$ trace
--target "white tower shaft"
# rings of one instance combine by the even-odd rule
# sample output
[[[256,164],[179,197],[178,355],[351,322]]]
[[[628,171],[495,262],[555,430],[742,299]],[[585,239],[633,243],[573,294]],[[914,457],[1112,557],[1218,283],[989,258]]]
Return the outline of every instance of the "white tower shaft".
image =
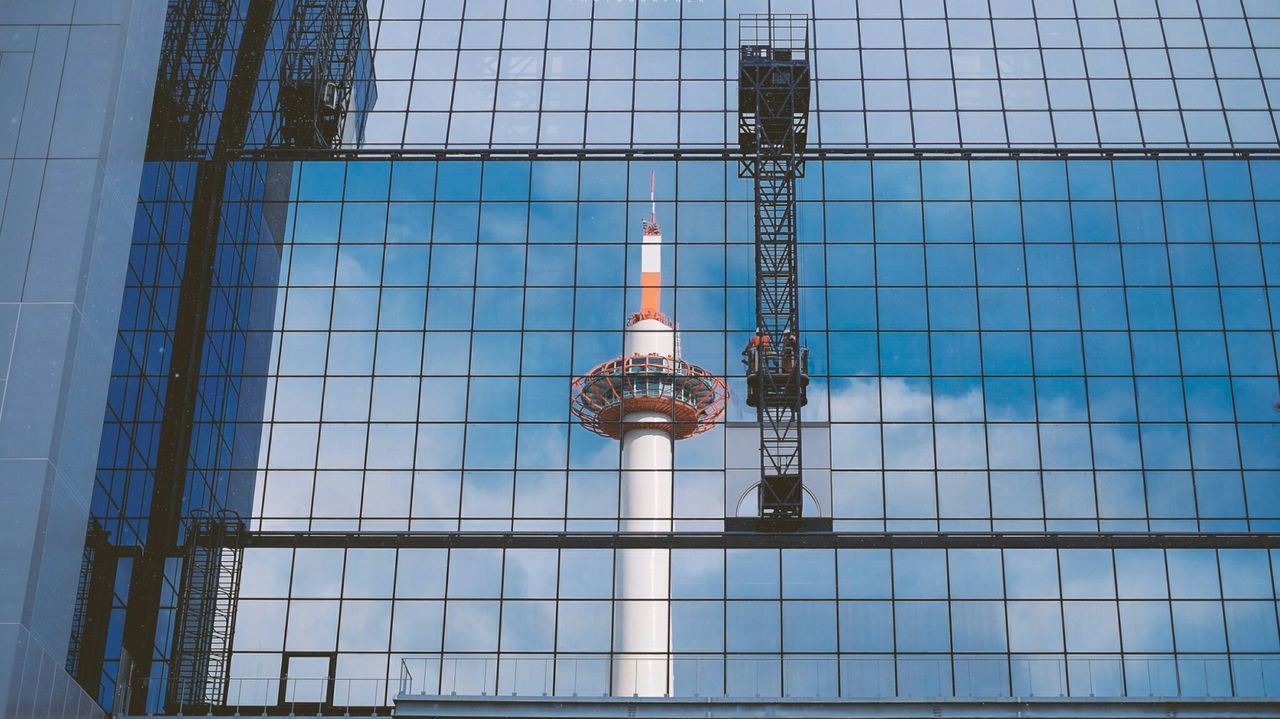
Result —
[[[622,549],[617,552],[616,580],[615,649],[612,677],[612,693],[616,696],[668,696],[671,686],[669,584],[670,551],[665,549]],[[622,418],[628,429],[621,439],[621,487],[620,530],[624,532],[668,532],[672,530],[673,444],[671,412],[651,411],[631,411]],[[675,330],[659,319],[661,255],[661,234],[651,209],[651,221],[645,224],[642,251],[642,313],[625,329],[625,356],[646,355],[675,356]]]

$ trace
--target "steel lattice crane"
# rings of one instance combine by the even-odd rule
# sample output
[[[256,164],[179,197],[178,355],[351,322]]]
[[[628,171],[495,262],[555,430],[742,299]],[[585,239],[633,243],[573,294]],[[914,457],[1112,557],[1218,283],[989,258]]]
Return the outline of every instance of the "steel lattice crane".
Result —
[[[799,520],[802,515],[802,454],[800,425],[801,409],[807,402],[808,351],[800,342],[797,269],[796,180],[803,176],[810,92],[806,15],[742,15],[739,19],[739,145],[743,154],[738,175],[754,179],[756,300],[756,331],[744,351],[749,405],[756,408],[761,434],[761,476],[758,513],[762,520]]]

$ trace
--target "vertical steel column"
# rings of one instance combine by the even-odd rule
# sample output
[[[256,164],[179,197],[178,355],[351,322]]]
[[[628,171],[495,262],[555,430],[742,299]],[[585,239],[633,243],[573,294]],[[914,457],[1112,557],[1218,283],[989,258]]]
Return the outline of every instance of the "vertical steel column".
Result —
[[[229,164],[244,148],[276,4],[275,0],[254,0],[247,8],[240,42],[227,92],[212,158],[198,163],[191,212],[192,220],[180,291],[168,387],[166,391],[144,547],[132,569],[123,646],[134,662],[129,684],[128,710],[135,714],[146,714],[153,676],[152,670],[163,590],[166,579],[166,561],[180,552],[187,474],[196,410],[200,392],[200,375]]]

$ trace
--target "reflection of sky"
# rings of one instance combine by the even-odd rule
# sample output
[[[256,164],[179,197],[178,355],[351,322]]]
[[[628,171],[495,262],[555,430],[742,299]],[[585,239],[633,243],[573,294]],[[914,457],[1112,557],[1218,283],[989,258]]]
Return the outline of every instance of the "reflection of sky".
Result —
[[[1031,653],[1057,673],[1063,651],[1119,653],[1123,645],[1128,665],[1164,684],[1174,643],[1220,663],[1228,645],[1236,652],[1275,652],[1278,644],[1266,550],[1142,549],[961,549],[732,549],[671,552],[673,652],[788,652],[874,654],[890,664],[913,652],[936,653],[945,670],[954,651],[960,668],[968,651],[990,653],[984,661],[1003,661],[1003,653]],[[269,651],[338,652],[353,663],[337,667],[341,677],[395,677],[400,667],[385,665],[384,654],[477,653],[608,652],[610,643],[612,557],[609,550],[384,549],[339,551],[250,549],[246,553],[232,677],[276,676]],[[1120,673],[1114,662],[1091,667],[1103,679]],[[950,696],[950,686],[932,688],[928,696]],[[1094,693],[1123,695],[1122,685]],[[1001,695],[998,684],[976,693]],[[479,692],[489,678],[471,677]],[[520,693],[542,693],[536,684]],[[1172,691],[1152,683],[1155,694]]]
[[[809,40],[813,82],[810,142],[828,145],[1113,145],[1273,145],[1277,137],[1269,114],[1275,103],[1261,79],[1275,74],[1267,39],[1276,36],[1275,21],[1261,4],[1217,4],[1212,8],[1161,8],[1162,19],[1144,5],[1114,7],[1109,3],[1006,3],[933,3],[724,0],[720,2],[508,2],[411,2],[375,2],[370,10],[379,101],[368,123],[367,145],[420,146],[722,146],[733,143],[736,131],[737,16],[741,13],[801,13],[813,18]]]
[[[800,188],[801,315],[815,378],[805,420],[832,423],[829,467],[835,472],[873,472],[875,485],[925,483],[928,506],[944,505],[933,472],[1059,472],[1094,496],[1089,470],[1130,473],[1169,490],[1151,511],[1181,513],[1189,496],[1218,516],[1240,516],[1246,490],[1251,511],[1280,516],[1277,500],[1256,477],[1279,466],[1272,404],[1276,395],[1270,277],[1280,253],[1258,239],[1280,236],[1276,171],[1267,162],[859,161],[811,162]],[[638,303],[638,224],[647,214],[648,172],[657,172],[658,217],[664,226],[663,307],[679,321],[685,357],[729,378],[736,397],[744,396],[737,353],[754,323],[749,185],[721,162],[548,161],[307,163],[299,174],[280,307],[271,431],[262,466],[281,479],[262,491],[274,516],[336,515],[379,506],[379,516],[522,516],[525,507],[559,507],[579,501],[570,480],[531,478],[563,469],[617,471],[618,445],[568,422],[568,379],[621,352],[623,320]],[[717,430],[676,446],[676,468],[693,473],[680,491],[696,516],[715,514],[737,494],[717,473],[727,466],[751,466],[750,449]],[[401,479],[342,490],[344,506],[313,487],[308,468],[359,478],[365,465]],[[838,476],[821,504],[845,508]],[[414,470],[442,484],[439,494],[418,490]],[[755,414],[734,398],[727,418],[748,421]],[[886,481],[883,472],[921,474]]]

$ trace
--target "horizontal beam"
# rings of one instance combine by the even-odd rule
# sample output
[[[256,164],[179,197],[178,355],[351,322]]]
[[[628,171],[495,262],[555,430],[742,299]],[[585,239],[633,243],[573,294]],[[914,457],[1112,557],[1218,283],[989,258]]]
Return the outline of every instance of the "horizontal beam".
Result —
[[[1274,701],[1230,699],[1215,700],[1097,699],[1090,698],[965,700],[953,699],[927,700],[861,700],[737,699],[513,697],[468,697],[401,695],[396,699],[395,716],[451,718],[565,717],[575,719],[659,719],[691,717],[749,719],[754,717],[789,718],[944,719],[1060,719],[1072,717],[1095,719],[1237,719],[1276,716],[1277,705]]]
[[[249,532],[243,538],[245,548],[549,548],[689,548],[712,549],[745,548],[1153,548],[1280,548],[1280,534],[1202,533],[856,533],[827,532],[720,532],[631,533],[567,532],[563,533],[499,532]]]
[[[579,147],[443,148],[413,147],[316,150],[292,148],[265,148],[245,150],[232,159],[248,161],[355,160],[486,160],[588,160],[597,159],[652,160],[698,159],[755,160],[755,153],[745,153],[734,146],[698,148],[662,147],[583,148]],[[1125,159],[1240,159],[1280,157],[1280,149],[1274,146],[1157,148],[1129,147],[918,147],[816,147],[812,144],[796,157],[803,160],[846,159],[962,159],[966,160],[1108,158]]]

